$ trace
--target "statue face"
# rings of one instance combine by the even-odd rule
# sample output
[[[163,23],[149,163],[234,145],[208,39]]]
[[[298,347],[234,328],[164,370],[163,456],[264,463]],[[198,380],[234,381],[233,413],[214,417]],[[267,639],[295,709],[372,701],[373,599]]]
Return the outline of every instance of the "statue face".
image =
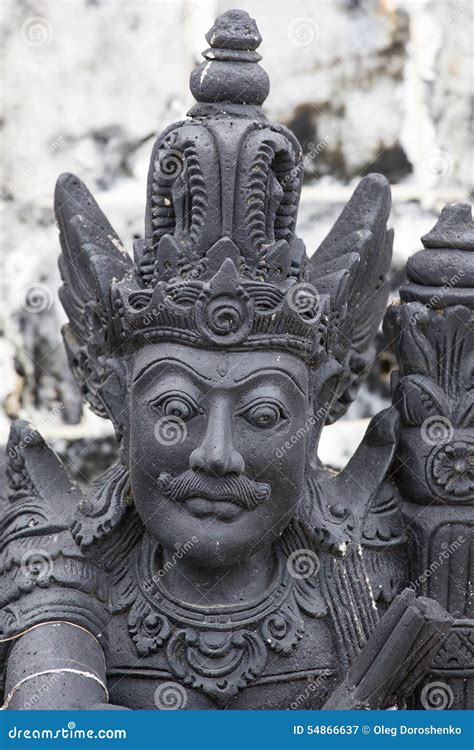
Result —
[[[308,420],[308,369],[300,360],[288,353],[271,351],[235,352],[207,351],[170,343],[145,345],[140,351],[133,364],[131,391],[130,446],[130,469],[133,495],[137,509],[149,533],[162,545],[170,549],[188,543],[188,554],[204,565],[230,565],[278,537],[292,518],[303,490],[306,446],[312,428]],[[292,439],[291,451],[283,448]],[[189,548],[192,537],[198,540]]]

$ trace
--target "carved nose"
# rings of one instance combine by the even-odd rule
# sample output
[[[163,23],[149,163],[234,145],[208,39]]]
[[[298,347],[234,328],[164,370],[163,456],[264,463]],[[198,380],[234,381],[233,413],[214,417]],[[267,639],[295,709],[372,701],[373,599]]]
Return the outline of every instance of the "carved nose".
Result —
[[[190,469],[195,470],[201,470],[211,475],[220,476],[230,473],[241,475],[244,471],[245,465],[242,455],[235,448],[232,440],[231,417],[223,405],[216,407],[210,415],[205,436],[202,442],[190,455]]]
[[[190,457],[190,467],[194,470],[201,470],[211,475],[222,476],[229,473],[242,474],[245,466],[242,456],[234,449],[229,450],[223,446],[216,445],[209,447],[202,445],[193,451]]]

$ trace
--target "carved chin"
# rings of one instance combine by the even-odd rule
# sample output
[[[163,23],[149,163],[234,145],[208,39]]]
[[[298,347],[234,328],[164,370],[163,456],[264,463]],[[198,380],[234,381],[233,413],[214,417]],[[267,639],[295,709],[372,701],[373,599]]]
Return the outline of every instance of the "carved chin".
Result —
[[[137,509],[146,528],[148,535],[164,548],[171,550],[189,543],[189,539],[197,539],[187,553],[188,560],[207,567],[236,564],[245,554],[250,552],[265,534],[267,525],[258,512],[247,510],[232,502],[212,501],[202,498],[191,498],[185,501],[175,502],[168,498],[157,504],[160,512],[154,512],[147,504],[146,508],[136,500]]]

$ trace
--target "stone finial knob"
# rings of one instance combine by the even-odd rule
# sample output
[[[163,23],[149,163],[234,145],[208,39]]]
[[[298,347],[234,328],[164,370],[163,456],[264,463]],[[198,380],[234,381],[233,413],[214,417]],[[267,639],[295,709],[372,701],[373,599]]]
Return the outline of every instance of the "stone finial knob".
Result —
[[[256,51],[261,41],[261,36],[254,20],[244,10],[229,10],[217,18],[213,26],[205,36],[211,46],[203,54],[205,61],[193,70],[190,79],[190,89],[197,102],[210,103],[222,102],[246,105],[261,105],[265,100],[269,91],[269,80],[267,74],[259,64],[261,57]]]
[[[474,226],[471,207],[467,202],[445,206],[436,225],[422,239],[424,249],[415,254],[408,260],[406,269],[409,283],[401,287],[400,294],[403,301],[418,300],[427,304],[431,307],[442,307],[447,305],[462,304],[473,307],[474,303],[472,290],[474,286]]]
[[[459,203],[444,206],[438,221],[431,231],[422,237],[422,242],[425,248],[450,248],[464,250],[474,250],[474,222],[472,218],[472,209],[469,203]]]
[[[206,39],[213,49],[217,48],[253,51],[257,49],[262,40],[255,21],[245,11],[239,10],[229,10],[217,18],[213,26],[206,34]]]

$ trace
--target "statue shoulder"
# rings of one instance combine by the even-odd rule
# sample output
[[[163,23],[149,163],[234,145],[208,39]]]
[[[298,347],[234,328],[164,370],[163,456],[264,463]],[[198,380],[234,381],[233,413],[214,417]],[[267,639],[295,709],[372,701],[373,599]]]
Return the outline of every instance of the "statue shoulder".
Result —
[[[79,505],[85,499],[79,489],[74,485],[60,461],[38,432],[28,423],[17,419],[12,426],[7,447],[7,495],[0,524],[0,573],[2,584],[0,591],[0,640],[5,642],[16,637],[33,625],[50,620],[69,620],[99,634],[103,628],[106,582],[103,574],[93,560],[81,550],[74,537],[73,528],[75,514]]]

